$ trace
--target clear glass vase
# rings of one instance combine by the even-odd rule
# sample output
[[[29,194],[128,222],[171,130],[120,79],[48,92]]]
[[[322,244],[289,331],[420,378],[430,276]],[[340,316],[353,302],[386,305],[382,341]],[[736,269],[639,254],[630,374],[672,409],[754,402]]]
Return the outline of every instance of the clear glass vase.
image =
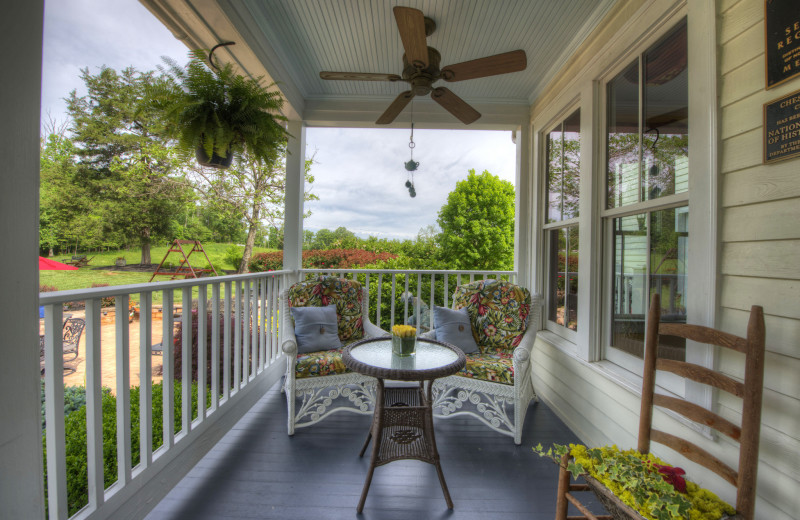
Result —
[[[407,357],[415,354],[417,336],[405,337],[401,337],[393,335],[392,338],[392,351],[393,355],[401,357]]]

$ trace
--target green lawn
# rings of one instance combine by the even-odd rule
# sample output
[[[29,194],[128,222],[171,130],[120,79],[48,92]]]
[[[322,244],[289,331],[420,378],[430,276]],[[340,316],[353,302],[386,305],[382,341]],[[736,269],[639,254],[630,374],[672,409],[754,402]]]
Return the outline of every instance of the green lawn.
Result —
[[[141,257],[141,249],[136,249],[91,253],[81,253],[92,259],[89,267],[106,266],[114,265],[115,261],[118,257],[124,257],[128,264],[139,264]],[[224,269],[228,270],[238,268],[227,264],[224,259],[227,250],[234,244],[218,243],[204,243],[203,248],[217,271]],[[165,245],[151,247],[151,262],[156,264],[160,263],[170,246]],[[206,262],[202,253],[195,252],[191,255],[190,260],[194,267],[204,267]],[[71,254],[54,255],[53,260],[63,261],[71,259]],[[254,247],[253,253],[274,251],[274,249],[259,247]],[[176,259],[180,257],[180,253],[172,253],[168,260],[177,263]],[[192,246],[184,246],[184,250],[188,253]],[[239,250],[243,250],[243,246],[237,246]]]
[[[141,253],[139,249],[96,253],[86,253],[88,258],[92,258],[90,264],[75,271],[40,271],[39,284],[53,286],[58,290],[73,290],[89,288],[94,284],[107,284],[111,286],[147,283],[152,276],[151,272],[122,271],[99,269],[94,268],[114,265],[117,257],[125,257],[127,264],[139,264]],[[224,274],[223,270],[233,269],[224,260],[225,253],[232,244],[208,243],[203,246],[219,275]],[[161,261],[169,246],[160,246],[151,248],[151,259],[153,263],[157,264]],[[192,265],[198,268],[206,266],[205,258],[200,253],[194,253],[190,258]],[[153,303],[161,303],[161,292],[153,292]],[[255,247],[253,253],[273,251],[271,248]],[[72,255],[57,255],[52,258],[59,261],[69,259]],[[175,264],[180,257],[180,253],[172,253],[169,259]],[[155,281],[168,281],[170,276],[158,276]],[[180,302],[180,291],[176,291],[174,297],[176,302]],[[197,288],[192,292],[197,295]]]

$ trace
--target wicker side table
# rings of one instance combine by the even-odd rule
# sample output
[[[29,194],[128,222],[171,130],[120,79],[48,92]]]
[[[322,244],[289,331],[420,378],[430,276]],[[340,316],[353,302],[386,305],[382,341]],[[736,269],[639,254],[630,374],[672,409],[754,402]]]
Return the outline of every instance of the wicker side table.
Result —
[[[376,406],[370,431],[359,455],[363,456],[371,440],[374,440],[370,465],[357,510],[362,513],[375,468],[393,461],[405,459],[419,460],[435,466],[448,508],[452,510],[453,504],[442,471],[434,435],[431,392],[433,380],[455,373],[465,367],[466,359],[462,351],[454,346],[432,340],[418,339],[416,354],[412,357],[400,358],[392,355],[391,340],[386,338],[373,338],[356,342],[343,350],[343,362],[353,371],[377,378]],[[420,382],[418,388],[385,388],[384,379]]]

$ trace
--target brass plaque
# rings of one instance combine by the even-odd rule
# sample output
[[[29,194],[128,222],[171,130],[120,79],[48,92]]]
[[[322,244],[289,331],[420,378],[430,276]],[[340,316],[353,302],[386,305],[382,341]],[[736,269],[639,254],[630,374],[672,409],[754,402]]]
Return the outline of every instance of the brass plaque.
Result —
[[[765,164],[800,156],[800,89],[785,96],[767,103],[763,105],[764,129],[764,151],[763,160]]]

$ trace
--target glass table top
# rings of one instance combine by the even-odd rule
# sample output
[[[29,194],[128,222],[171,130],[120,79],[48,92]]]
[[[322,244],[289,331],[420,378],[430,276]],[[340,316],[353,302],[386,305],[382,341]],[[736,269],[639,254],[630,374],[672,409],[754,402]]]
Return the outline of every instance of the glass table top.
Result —
[[[353,347],[350,352],[350,356],[357,361],[377,368],[407,370],[428,370],[441,368],[457,362],[459,358],[458,354],[452,349],[438,343],[421,340],[416,341],[416,354],[406,357],[399,357],[392,354],[392,347],[391,338],[370,341]]]

